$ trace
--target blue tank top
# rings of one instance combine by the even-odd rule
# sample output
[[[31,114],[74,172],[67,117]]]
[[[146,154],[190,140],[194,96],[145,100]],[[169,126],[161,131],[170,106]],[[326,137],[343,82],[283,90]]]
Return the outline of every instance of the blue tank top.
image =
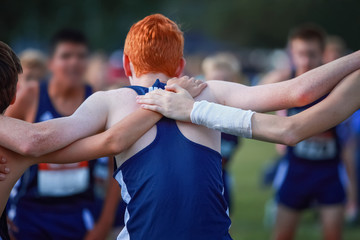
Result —
[[[127,239],[138,240],[151,240],[196,240],[218,240],[231,239],[228,232],[231,222],[227,212],[227,205],[223,196],[223,183],[222,178],[221,155],[217,152],[209,148],[191,141],[181,133],[175,121],[167,118],[163,118],[156,124],[157,132],[155,140],[149,145],[122,164],[114,173],[114,177],[120,184],[123,198],[127,205],[125,216],[125,226],[117,240]],[[130,87],[140,95],[146,94],[150,89],[137,86]],[[151,89],[163,88],[164,84],[157,81]]]
[[[51,207],[55,205],[59,206],[60,204],[76,206],[76,204],[94,200],[94,193],[93,189],[94,179],[92,178],[94,165],[94,161],[73,164],[41,164],[31,166],[23,175],[13,189],[11,194],[10,203],[17,205],[40,205],[44,208],[47,206]],[[40,122],[63,117],[54,107],[48,94],[48,81],[40,83],[39,99],[38,108],[34,122]],[[92,94],[91,86],[85,85],[85,99]]]
[[[286,156],[285,154],[286,159],[298,161],[307,161],[308,164],[310,160],[314,163],[326,163],[324,162],[338,163],[340,160],[340,146],[339,139],[337,134],[336,127],[334,127],[322,133],[309,138],[302,141],[295,146],[294,147],[290,146],[287,147]],[[327,96],[325,96],[314,102],[304,107],[300,107],[292,108],[287,110],[287,115],[290,116],[297,114],[309,108],[323,100]]]

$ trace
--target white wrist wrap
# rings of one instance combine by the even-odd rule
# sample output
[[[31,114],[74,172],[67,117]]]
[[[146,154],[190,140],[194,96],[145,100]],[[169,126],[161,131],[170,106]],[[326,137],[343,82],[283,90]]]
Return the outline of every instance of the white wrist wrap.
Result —
[[[192,123],[205,126],[211,129],[217,130],[222,132],[239,136],[246,138],[252,138],[251,119],[254,112],[248,110],[246,111],[241,109],[220,105],[221,104],[210,103],[206,101],[202,101],[198,102],[195,102],[190,116]]]

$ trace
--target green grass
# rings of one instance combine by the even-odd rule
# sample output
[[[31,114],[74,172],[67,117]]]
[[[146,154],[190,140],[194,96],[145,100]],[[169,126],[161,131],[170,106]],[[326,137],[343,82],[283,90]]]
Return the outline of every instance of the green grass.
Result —
[[[230,166],[230,170],[234,179],[233,194],[233,206],[231,216],[232,219],[231,234],[234,240],[263,240],[270,239],[271,233],[271,229],[264,227],[263,221],[265,204],[273,195],[272,189],[263,189],[260,185],[261,171],[269,160],[275,156],[275,152],[274,145],[252,140],[244,140],[242,145],[236,153]],[[304,215],[297,233],[297,240],[316,240],[321,239],[320,225],[317,220],[315,212],[307,211]],[[345,228],[344,240],[360,240],[360,227],[354,228]]]

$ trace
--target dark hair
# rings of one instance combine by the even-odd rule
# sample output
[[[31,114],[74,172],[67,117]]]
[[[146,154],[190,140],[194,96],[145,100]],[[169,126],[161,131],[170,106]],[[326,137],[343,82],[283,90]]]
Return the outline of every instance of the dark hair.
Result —
[[[324,50],[326,41],[326,34],[324,30],[320,27],[316,25],[311,24],[307,24],[298,27],[292,30],[289,35],[289,43],[293,40],[298,39],[307,41],[311,41],[313,40],[318,41],[319,44],[322,50]]]
[[[87,47],[89,47],[88,40],[84,33],[78,30],[72,29],[61,29],[52,36],[50,43],[50,54],[51,56],[54,52],[56,48],[60,43],[69,42],[73,43],[82,44],[86,46]]]
[[[0,41],[0,113],[3,113],[10,104],[15,96],[17,87],[18,75],[20,73],[22,73],[22,68],[19,59],[9,46],[3,42]]]

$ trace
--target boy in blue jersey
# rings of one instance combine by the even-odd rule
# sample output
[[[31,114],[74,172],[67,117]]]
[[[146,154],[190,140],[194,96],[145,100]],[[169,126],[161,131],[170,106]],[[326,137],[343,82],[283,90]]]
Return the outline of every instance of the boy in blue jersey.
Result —
[[[322,133],[305,140],[299,143],[295,146],[289,146],[284,149],[284,155],[283,160],[280,164],[274,181],[274,185],[277,191],[276,198],[278,204],[274,234],[274,239],[293,239],[295,235],[301,212],[304,210],[314,206],[319,207],[324,239],[340,239],[342,234],[343,210],[346,198],[345,194],[344,177],[346,175],[340,157],[340,147],[339,140],[335,127]],[[315,26],[300,26],[290,33],[288,46],[293,63],[294,69],[290,72],[290,76],[298,76],[321,65],[325,46],[325,35],[321,29]],[[293,108],[284,111],[287,116],[295,115],[305,110],[323,99],[323,97],[315,102],[306,106]],[[289,77],[278,75],[271,73],[272,82],[277,82],[286,80]]]
[[[89,238],[105,238],[107,234],[105,230],[100,236],[98,229],[111,229],[113,220],[103,221],[104,217],[100,217],[97,223],[93,216],[97,213],[94,189],[94,161],[63,165],[43,163],[31,166],[24,174],[13,189],[9,203],[8,215],[12,222],[10,230],[12,235],[19,240],[42,239],[47,237],[63,239],[84,239],[87,234]],[[30,122],[41,122],[70,115],[79,107],[82,102],[92,94],[92,90],[90,86],[84,84],[84,75],[87,66],[88,46],[86,37],[80,31],[69,29],[64,29],[59,31],[52,37],[49,64],[51,75],[49,81],[35,81],[20,85],[16,103],[8,108],[5,115]],[[109,215],[117,209],[117,202],[108,200],[104,205],[104,210],[109,211],[102,213]],[[58,224],[64,226],[59,233]],[[118,187],[114,187],[108,191],[116,191]],[[41,213],[46,210],[46,214]]]
[[[1,183],[1,197],[0,210],[4,209],[8,196],[12,187],[25,170],[32,165],[40,163],[74,163],[109,155],[120,153],[131,145],[148,130],[160,119],[160,115],[139,109],[139,110],[130,115],[110,129],[100,134],[81,140],[69,147],[61,150],[53,154],[45,155],[41,158],[24,157],[22,161],[18,161],[13,165],[11,165],[15,162],[7,164],[5,158],[1,157],[0,162],[0,181],[7,180]],[[2,93],[0,100],[0,106],[3,112],[11,103],[15,101],[16,86],[18,73],[22,72],[19,60],[9,47],[0,41],[0,85]],[[195,95],[196,97],[206,85],[200,81],[193,81],[193,79],[184,78],[180,81],[175,82],[186,88]],[[3,212],[1,216],[0,229],[0,239],[5,240],[9,240],[6,212]],[[119,191],[112,191],[110,196],[116,199]],[[108,215],[106,215],[105,222],[112,222]],[[99,237],[99,235],[87,235],[87,238]],[[64,224],[58,229],[62,231],[66,230]],[[42,212],[35,212],[33,218],[37,217]],[[22,229],[22,234],[28,234],[29,232]],[[107,231],[99,233],[105,237]],[[31,153],[21,150],[25,154],[33,155]],[[147,123],[143,123],[143,118],[147,119]],[[83,151],[81,155],[78,154],[78,150]],[[58,239],[57,235],[51,239]],[[9,175],[10,169],[13,169]],[[48,211],[46,213],[50,215]]]
[[[228,232],[230,221],[226,213],[227,208],[222,193],[220,142],[219,132],[192,124],[177,122],[164,118],[128,149],[116,156],[118,168],[115,177],[122,186],[122,197],[129,204],[125,215],[126,225],[118,239],[230,239]],[[157,88],[162,88],[169,78],[180,75],[185,63],[182,56],[183,46],[183,36],[176,24],[162,15],[156,14],[147,17],[132,26],[126,40],[124,60],[124,67],[133,87],[97,93],[88,98],[72,116],[33,125],[0,116],[1,124],[7,128],[0,129],[0,144],[17,152],[35,155],[48,153],[65,146],[74,141],[110,127],[137,109],[136,96]],[[267,111],[305,105],[315,100],[329,91],[343,78],[360,67],[359,52],[289,81],[272,85],[257,87],[247,87],[239,84],[216,81],[208,81],[208,87],[196,98],[217,102],[231,106],[262,111]],[[88,140],[84,139],[77,142],[60,152],[67,154],[69,161],[73,159],[74,149],[84,152],[84,158],[89,156],[89,152],[100,151],[93,142],[90,149]],[[25,161],[21,156],[7,152],[10,158],[17,158],[18,162]],[[28,136],[19,136],[22,131],[29,132]],[[59,152],[48,155],[54,159]],[[18,146],[20,142],[26,142],[25,146]],[[148,122],[144,119],[141,127]],[[8,135],[10,128],[13,135]],[[120,108],[118,102],[123,103]]]

